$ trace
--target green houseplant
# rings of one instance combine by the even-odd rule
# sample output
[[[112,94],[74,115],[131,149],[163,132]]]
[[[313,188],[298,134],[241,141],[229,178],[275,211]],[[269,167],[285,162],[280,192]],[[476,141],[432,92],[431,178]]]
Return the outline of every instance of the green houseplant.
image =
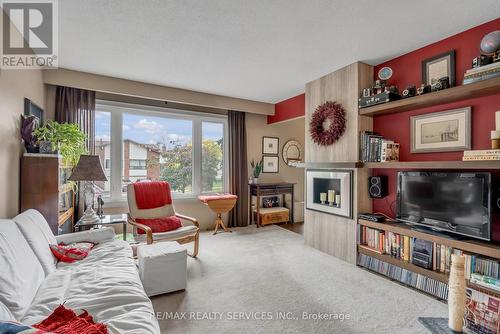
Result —
[[[258,162],[255,162],[255,160],[253,158],[251,162],[251,166],[253,169],[252,175],[253,177],[253,182],[256,183],[257,183],[260,175],[262,171],[263,164],[262,160]]]
[[[61,124],[54,121],[49,121],[42,127],[40,127],[33,132],[38,142],[50,142],[52,151],[59,151],[63,158],[65,163],[75,166],[79,159],[80,155],[87,153],[86,147],[85,143],[86,143],[87,136],[82,132],[77,124],[63,123]]]

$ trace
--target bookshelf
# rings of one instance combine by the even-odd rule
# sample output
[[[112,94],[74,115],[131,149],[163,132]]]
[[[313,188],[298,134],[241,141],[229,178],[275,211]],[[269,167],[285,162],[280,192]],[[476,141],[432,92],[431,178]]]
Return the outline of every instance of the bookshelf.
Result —
[[[359,114],[362,116],[369,116],[371,117],[379,115],[395,113],[413,110],[441,104],[445,104],[462,100],[480,97],[492,95],[500,93],[500,77],[489,79],[465,85],[457,86],[439,91],[386,103],[359,109]]]
[[[427,233],[412,229],[411,227],[405,224],[393,222],[389,223],[380,223],[359,219],[358,224],[384,231],[392,232],[433,242],[462,250],[468,252],[478,254],[496,259],[500,259],[500,245],[495,243],[472,240],[466,240],[468,241],[452,239],[437,235]]]
[[[500,244],[491,242],[484,242],[476,240],[457,240],[412,229],[411,227],[403,223],[392,222],[382,223],[375,222],[359,219],[358,224],[362,226],[366,226],[370,228],[425,240],[464,251],[465,253],[479,255],[486,258],[500,259]],[[394,266],[442,283],[448,284],[448,273],[445,273],[417,266],[410,262],[381,252],[366,245],[358,244],[357,249],[358,253]],[[500,298],[500,292],[477,284],[472,283],[467,280],[466,282],[467,286],[481,292]],[[423,291],[441,299],[446,299],[438,296],[434,293],[435,289],[430,291]]]

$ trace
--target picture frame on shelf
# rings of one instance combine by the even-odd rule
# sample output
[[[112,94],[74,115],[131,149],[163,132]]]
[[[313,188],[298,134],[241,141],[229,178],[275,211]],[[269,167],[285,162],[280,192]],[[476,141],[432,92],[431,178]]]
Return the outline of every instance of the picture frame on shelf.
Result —
[[[471,106],[444,111],[414,116],[410,117],[410,131],[411,153],[445,152],[471,150]]]
[[[277,155],[278,155],[279,151],[279,138],[277,137],[273,137],[263,136],[262,141],[262,154]]]
[[[450,86],[451,87],[455,86],[455,50],[451,50],[449,51],[430,58],[424,59],[422,62],[422,84],[431,85],[441,78],[448,77]]]
[[[279,157],[277,156],[263,156],[262,160],[263,162],[263,166],[262,173],[279,173]]]
[[[29,99],[28,98],[24,98],[24,115],[27,116],[35,116],[38,120],[38,124],[43,127],[44,121],[44,110],[38,106]]]

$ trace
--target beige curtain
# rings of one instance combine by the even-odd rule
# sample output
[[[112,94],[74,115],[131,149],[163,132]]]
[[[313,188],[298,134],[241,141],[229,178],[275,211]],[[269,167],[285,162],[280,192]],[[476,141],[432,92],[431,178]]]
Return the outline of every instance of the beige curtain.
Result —
[[[87,149],[91,155],[95,152],[95,130],[94,126],[95,114],[95,92],[86,90],[68,87],[57,86],[56,90],[55,111],[55,120],[60,123],[74,123],[79,125],[81,130],[87,135]]]
[[[247,147],[246,140],[245,113],[237,111],[229,111],[228,115],[229,161],[229,191],[238,196],[238,200],[234,208],[228,213],[228,225],[231,227],[244,226],[248,226],[248,184],[247,161]]]

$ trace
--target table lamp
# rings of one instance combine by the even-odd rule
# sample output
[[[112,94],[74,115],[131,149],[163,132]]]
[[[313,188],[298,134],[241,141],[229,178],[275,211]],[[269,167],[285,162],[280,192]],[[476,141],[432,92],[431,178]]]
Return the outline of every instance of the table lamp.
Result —
[[[85,181],[84,190],[84,200],[86,209],[81,219],[84,223],[96,222],[100,220],[93,209],[93,205],[95,193],[94,186],[94,181],[107,181],[107,177],[106,177],[101,164],[99,156],[95,155],[81,155],[78,163],[68,180],[73,181]]]

